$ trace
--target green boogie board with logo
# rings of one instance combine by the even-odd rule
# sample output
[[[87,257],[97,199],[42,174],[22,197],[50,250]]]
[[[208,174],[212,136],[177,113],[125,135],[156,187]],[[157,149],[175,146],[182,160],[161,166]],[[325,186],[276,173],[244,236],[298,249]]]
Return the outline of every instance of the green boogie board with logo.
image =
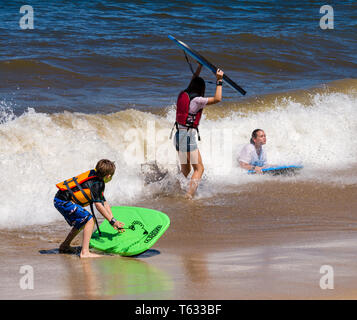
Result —
[[[94,232],[90,241],[90,246],[98,250],[117,254],[124,256],[128,256],[137,255],[151,248],[167,229],[170,224],[170,220],[167,215],[159,211],[137,207],[115,206],[111,208],[114,218],[119,221],[124,223],[125,232],[119,232],[111,226],[109,222],[106,220],[101,223],[99,227],[101,234],[101,236],[97,230]]]

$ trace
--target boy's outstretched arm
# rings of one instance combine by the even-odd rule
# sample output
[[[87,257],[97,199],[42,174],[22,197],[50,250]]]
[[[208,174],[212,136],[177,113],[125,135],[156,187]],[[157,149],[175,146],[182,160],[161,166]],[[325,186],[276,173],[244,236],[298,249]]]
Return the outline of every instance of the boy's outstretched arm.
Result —
[[[105,201],[103,205],[101,202],[95,202],[96,209],[102,214],[102,216],[110,222],[113,218],[113,215],[110,207],[109,204]],[[125,224],[119,221],[115,221],[115,222],[113,225],[113,227],[117,229],[120,232],[124,232],[125,230],[123,229],[124,225]]]

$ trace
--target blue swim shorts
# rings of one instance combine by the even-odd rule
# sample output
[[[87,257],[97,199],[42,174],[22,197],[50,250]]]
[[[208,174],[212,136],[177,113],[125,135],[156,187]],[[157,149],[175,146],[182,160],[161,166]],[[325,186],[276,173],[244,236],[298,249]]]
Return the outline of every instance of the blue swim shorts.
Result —
[[[55,197],[54,200],[54,205],[57,210],[61,213],[69,225],[74,227],[79,230],[93,217],[90,213],[81,206],[69,201],[62,200]]]

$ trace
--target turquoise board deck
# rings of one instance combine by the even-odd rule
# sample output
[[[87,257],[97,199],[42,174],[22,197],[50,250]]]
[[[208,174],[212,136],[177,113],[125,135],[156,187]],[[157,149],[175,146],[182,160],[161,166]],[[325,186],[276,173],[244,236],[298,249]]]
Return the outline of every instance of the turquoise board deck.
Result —
[[[209,61],[196,51],[189,47],[188,45],[181,41],[170,35],[169,34],[168,38],[173,41],[182,49],[195,60],[210,70],[215,74],[216,74],[218,68],[211,63]],[[246,91],[237,84],[225,74],[223,76],[223,81],[227,83],[232,89],[236,90],[242,94],[242,95],[246,95]]]
[[[98,230],[94,232],[90,241],[90,246],[95,249],[109,253],[113,253],[125,256],[137,255],[151,248],[167,229],[170,224],[170,220],[168,216],[162,212],[150,209],[137,207],[113,206],[112,211],[114,218],[124,223],[125,232],[120,233],[110,225],[110,223],[106,220],[101,223],[99,227],[101,233],[100,237]]]
[[[262,169],[262,173],[264,174],[277,175],[289,175],[297,173],[297,172],[303,168],[303,166],[297,165],[291,165],[287,166],[279,166]],[[248,173],[250,174],[254,174],[257,173],[253,170],[249,170]]]

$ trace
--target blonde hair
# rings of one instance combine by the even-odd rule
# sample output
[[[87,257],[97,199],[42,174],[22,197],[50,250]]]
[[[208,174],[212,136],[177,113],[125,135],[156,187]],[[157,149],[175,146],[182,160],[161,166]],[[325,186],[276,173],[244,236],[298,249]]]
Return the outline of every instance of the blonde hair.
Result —
[[[113,176],[115,172],[116,168],[115,163],[107,159],[103,159],[97,162],[96,167],[95,167],[97,175],[101,178],[103,178],[108,175],[109,175]]]

